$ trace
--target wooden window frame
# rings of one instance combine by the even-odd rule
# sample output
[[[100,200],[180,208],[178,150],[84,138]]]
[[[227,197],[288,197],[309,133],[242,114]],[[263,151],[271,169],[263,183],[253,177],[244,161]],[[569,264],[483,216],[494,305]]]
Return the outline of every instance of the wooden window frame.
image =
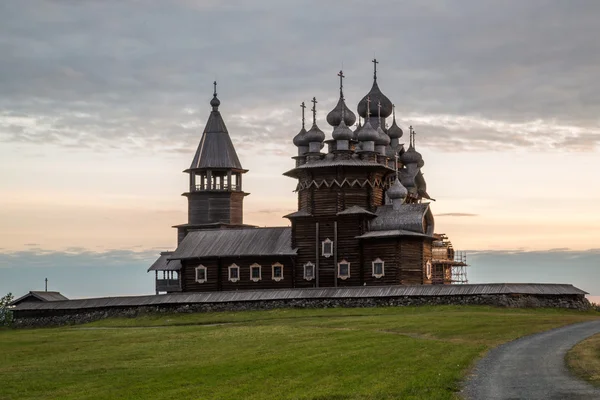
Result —
[[[261,280],[262,278],[262,266],[256,263],[255,263],[251,265],[250,266],[250,280],[254,282],[257,282]],[[258,268],[259,273],[259,277],[258,278],[254,278],[253,275],[253,270]]]
[[[350,271],[351,265],[352,264],[344,259],[339,262],[338,261],[337,270],[337,277],[340,279],[345,280],[349,278],[350,278],[351,274]],[[341,265],[343,264],[347,264],[348,266],[348,274],[342,276],[341,273]]]
[[[322,256],[324,256],[326,258],[333,256],[334,250],[334,243],[328,238],[327,238],[323,241],[322,242]],[[325,247],[328,243],[331,247],[331,251],[326,253],[325,251]]]
[[[316,271],[315,266],[312,262],[309,261],[303,265],[303,279],[309,281],[314,280],[315,278]],[[311,268],[312,270],[312,276],[308,277],[306,271],[307,273],[307,267]]]
[[[228,281],[233,282],[238,282],[240,279],[240,268],[236,263],[232,264],[228,267]],[[237,269],[237,278],[232,278],[231,273],[231,272],[233,269]]]
[[[372,262],[372,276],[378,279],[384,276],[385,276],[385,262],[379,258],[378,258],[373,261]],[[382,268],[381,269],[381,274],[377,274],[375,264],[378,264],[376,263],[381,263]]]
[[[432,265],[431,260],[427,260],[425,267],[425,274],[427,279],[431,279],[432,277]]]
[[[200,265],[195,268],[195,281],[198,283],[202,283],[200,284],[207,282],[207,269],[204,265]],[[200,271],[201,269],[204,273],[204,279],[199,279],[198,276],[198,271]]]
[[[273,264],[272,265],[272,280],[278,282],[284,279],[284,265],[278,262],[277,262]],[[280,277],[276,277],[275,274],[275,269],[276,267],[280,267],[281,271],[281,275]]]

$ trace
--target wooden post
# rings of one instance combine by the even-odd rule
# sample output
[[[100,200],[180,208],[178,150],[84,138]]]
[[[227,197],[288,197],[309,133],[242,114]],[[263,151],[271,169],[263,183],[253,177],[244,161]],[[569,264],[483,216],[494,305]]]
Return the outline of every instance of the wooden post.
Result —
[[[227,190],[231,191],[232,189],[232,177],[230,169],[227,173]]]
[[[159,294],[158,287],[158,270],[155,270],[155,291],[157,295]]]
[[[319,287],[319,258],[320,254],[319,249],[319,224],[320,223],[316,222],[316,233],[315,242],[316,250],[315,271],[315,279],[316,287]]]

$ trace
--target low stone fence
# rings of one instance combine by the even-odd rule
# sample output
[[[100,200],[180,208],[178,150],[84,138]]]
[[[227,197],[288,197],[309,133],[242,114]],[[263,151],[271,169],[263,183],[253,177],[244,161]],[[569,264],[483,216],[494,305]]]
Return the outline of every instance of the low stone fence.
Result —
[[[523,294],[488,294],[490,295],[434,296],[366,297],[344,298],[316,298],[281,300],[240,301],[208,303],[166,304],[147,306],[110,307],[96,308],[62,309],[15,310],[15,316],[14,327],[41,327],[80,324],[111,317],[120,317],[133,318],[140,315],[168,313],[181,313],[270,310],[284,308],[357,308],[380,307],[437,305],[482,305],[517,308],[561,308],[579,310],[588,310],[592,306],[583,295],[545,295]]]

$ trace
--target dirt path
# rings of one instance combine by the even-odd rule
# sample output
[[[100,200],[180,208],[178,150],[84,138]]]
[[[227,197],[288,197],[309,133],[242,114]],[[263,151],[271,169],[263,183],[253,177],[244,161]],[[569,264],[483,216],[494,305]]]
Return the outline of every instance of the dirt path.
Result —
[[[518,399],[537,400],[579,400],[600,399],[600,390],[572,375],[566,366],[564,358],[567,351],[581,340],[600,332],[600,320],[580,323],[525,337],[502,345],[490,351],[476,366],[471,377],[467,380],[463,392],[465,398],[471,400],[514,400]]]

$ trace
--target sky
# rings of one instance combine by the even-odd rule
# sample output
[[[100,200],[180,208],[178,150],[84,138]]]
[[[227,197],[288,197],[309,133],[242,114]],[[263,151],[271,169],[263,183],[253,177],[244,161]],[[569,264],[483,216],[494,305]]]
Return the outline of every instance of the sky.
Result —
[[[244,178],[246,223],[262,226],[289,225],[282,216],[296,209],[295,180],[281,175],[294,166],[292,139],[300,129],[300,103],[317,97],[317,123],[330,137],[332,129],[324,120],[339,98],[338,70],[343,69],[345,99],[352,110],[372,86],[372,58],[377,57],[379,88],[395,103],[398,123],[406,132],[411,124],[417,132],[416,143],[425,160],[424,172],[432,198],[437,232],[448,234],[457,249],[468,250],[470,282],[568,282],[600,297],[600,213],[596,212],[600,196],[600,82],[597,71],[600,64],[600,3],[594,0],[504,0],[328,1],[107,0],[103,1],[34,0],[0,2],[0,293],[42,289],[48,276],[49,288],[76,297],[153,293],[153,280],[146,270],[161,250],[174,249],[177,239],[172,225],[186,222],[186,175],[181,172],[189,166],[209,113],[214,79],[218,81],[220,108],[242,164],[249,172]]]

